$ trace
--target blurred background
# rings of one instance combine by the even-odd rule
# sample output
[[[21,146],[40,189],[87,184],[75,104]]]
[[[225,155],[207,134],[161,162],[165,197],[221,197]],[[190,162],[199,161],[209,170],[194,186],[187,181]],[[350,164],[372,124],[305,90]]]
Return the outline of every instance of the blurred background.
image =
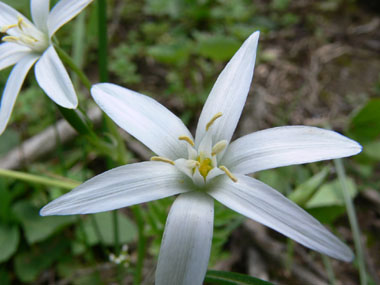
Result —
[[[295,0],[144,0],[108,0],[109,81],[153,97],[177,114],[194,133],[199,114],[211,88],[221,70],[247,37],[256,30],[261,31],[253,84],[235,137],[266,128],[287,125],[305,125],[330,128],[360,142],[364,148],[360,155],[342,160],[347,176],[344,182],[354,202],[361,233],[368,284],[380,284],[380,106],[380,2],[375,0]],[[118,210],[119,240],[124,246],[120,265],[112,260],[114,239],[111,212],[84,216],[40,217],[37,212],[44,204],[68,191],[61,187],[25,182],[7,177],[0,177],[0,284],[132,284],[131,278],[136,261],[137,229],[129,208]],[[35,83],[34,74],[30,73],[19,96],[7,130],[0,138],[0,168],[18,170],[66,182],[83,181],[114,166],[112,162],[63,122],[59,110]],[[216,204],[214,237],[209,268],[247,274],[279,284],[360,284],[357,258],[353,263],[345,263],[324,257],[297,244],[277,233]],[[303,207],[354,250],[354,241],[335,165],[332,161],[287,167],[255,173],[255,177],[270,185]],[[61,29],[56,36],[60,44],[74,59],[94,83],[98,82],[96,2]],[[148,235],[143,284],[152,284],[162,234],[168,211],[173,199],[165,199],[145,204],[143,217]],[[101,131],[100,111],[73,73],[81,105]],[[130,163],[150,159],[152,153],[122,130]],[[29,17],[29,0],[2,0]],[[0,92],[4,88],[10,69],[0,72]]]

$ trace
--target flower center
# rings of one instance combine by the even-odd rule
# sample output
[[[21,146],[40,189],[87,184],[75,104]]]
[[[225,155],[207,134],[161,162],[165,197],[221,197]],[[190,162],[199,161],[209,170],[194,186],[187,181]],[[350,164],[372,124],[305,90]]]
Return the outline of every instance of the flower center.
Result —
[[[198,160],[199,164],[198,168],[201,175],[206,179],[207,176],[210,171],[211,170],[213,169],[212,160],[209,158],[205,158],[200,155],[197,158],[197,162]],[[193,172],[195,172],[195,168],[193,168]]]
[[[10,42],[14,43],[28,47],[37,52],[42,52],[47,48],[49,44],[47,35],[39,30],[32,24],[28,21],[19,16],[17,23],[6,26],[1,27],[0,32],[8,34],[1,39],[6,42]]]
[[[223,174],[227,175],[233,182],[237,182],[237,178],[230,172],[226,166],[218,165],[218,154],[225,150],[228,144],[226,140],[222,140],[212,145],[212,134],[208,131],[223,114],[219,112],[212,117],[210,121],[206,125],[206,132],[200,143],[196,149],[195,144],[191,138],[187,136],[180,136],[178,139],[187,143],[188,153],[188,159],[182,158],[173,161],[163,157],[159,157],[155,156],[151,158],[151,160],[169,163],[177,167],[182,172],[191,178],[196,185],[200,186],[204,185],[212,179]]]

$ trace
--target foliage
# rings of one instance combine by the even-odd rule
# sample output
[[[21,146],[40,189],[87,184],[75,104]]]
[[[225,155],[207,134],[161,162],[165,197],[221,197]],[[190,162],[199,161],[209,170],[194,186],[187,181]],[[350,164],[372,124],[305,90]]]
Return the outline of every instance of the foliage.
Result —
[[[196,124],[195,120],[218,74],[226,62],[236,51],[245,37],[259,29],[264,37],[271,41],[271,31],[286,31],[313,24],[313,15],[306,17],[292,8],[292,0],[272,0],[265,8],[254,1],[201,0],[173,1],[168,0],[124,1],[108,1],[109,19],[110,32],[109,69],[112,81],[170,103],[174,111],[191,127]],[[135,251],[138,230],[129,210],[122,210],[116,214],[119,235],[116,239],[119,245],[115,247],[113,216],[109,212],[82,217],[62,216],[40,218],[38,211],[47,202],[66,192],[58,187],[50,187],[2,178],[0,182],[0,284],[33,283],[42,278],[44,272],[53,271],[61,278],[71,278],[81,269],[100,263],[107,263],[110,253],[118,253],[120,244],[127,244]],[[322,164],[314,164],[308,167],[296,166],[259,172],[258,177],[304,208],[320,221],[334,228],[346,213],[338,182],[333,167]],[[63,146],[57,137],[57,151],[40,162],[25,163],[23,170],[60,180],[65,177],[78,181],[82,181],[102,171],[118,164],[116,154],[106,155],[115,144],[115,136],[103,127],[101,134],[104,143],[101,150],[87,138],[81,137]],[[374,181],[380,159],[380,98],[370,98],[352,113],[346,126],[346,134],[364,145],[364,152],[356,159],[348,162],[347,168],[352,171],[354,178],[346,179],[353,199],[365,188],[380,186],[378,179]],[[34,136],[61,118],[59,110],[44,96],[30,74],[17,102],[10,126],[0,138],[0,154],[4,155],[27,138]],[[67,52],[71,46],[79,45],[78,61],[82,60],[83,68],[95,82],[96,75],[93,71],[97,64],[96,29],[97,20],[96,9],[92,7],[86,12],[85,20],[69,23],[56,37]],[[216,203],[214,232],[210,267],[229,257],[228,243],[233,232],[244,224],[242,217]],[[148,238],[148,257],[153,259],[157,256],[169,207],[173,200],[169,198],[145,204],[143,214],[145,232]],[[269,284],[257,279],[232,273],[209,271],[206,280],[207,284]],[[315,5],[318,13],[331,13],[340,9],[342,1],[325,0]],[[98,270],[93,270],[88,275],[75,280],[74,284],[94,284],[108,279],[100,274]],[[25,14],[28,13],[29,0],[18,1],[2,0]],[[92,106],[85,90],[77,88],[84,106],[83,113]],[[87,31],[84,38],[75,41],[71,35],[75,26]],[[4,87],[10,69],[0,72],[0,92]],[[134,261],[120,268],[128,273],[133,273]],[[259,52],[258,62],[273,62],[277,57],[264,58]],[[129,163],[138,159],[132,150],[128,150]],[[375,85],[374,94],[379,95],[380,79]],[[83,126],[80,113],[75,124]],[[317,33],[317,28],[313,27],[312,32]]]

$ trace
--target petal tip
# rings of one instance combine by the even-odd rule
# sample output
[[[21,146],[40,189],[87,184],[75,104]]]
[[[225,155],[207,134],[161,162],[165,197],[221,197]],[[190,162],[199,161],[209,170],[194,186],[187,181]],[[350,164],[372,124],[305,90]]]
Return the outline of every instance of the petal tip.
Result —
[[[355,256],[351,249],[347,247],[347,249],[341,254],[343,255],[339,257],[340,260],[348,263],[353,261]]]
[[[363,149],[362,145],[357,142],[356,141],[349,138],[347,138],[348,142],[347,140],[347,147],[350,147],[352,149],[352,153],[349,155],[353,155],[352,156],[361,153]]]
[[[46,206],[48,205],[45,206],[42,208],[41,209],[39,212],[39,215],[42,216],[46,216],[50,215],[48,209],[46,209]]]

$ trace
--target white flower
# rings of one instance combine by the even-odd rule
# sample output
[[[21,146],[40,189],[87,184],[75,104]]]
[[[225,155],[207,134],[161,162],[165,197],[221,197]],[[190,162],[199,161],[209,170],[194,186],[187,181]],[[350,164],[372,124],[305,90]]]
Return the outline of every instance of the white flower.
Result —
[[[108,83],[95,85],[92,89],[92,95],[100,107],[121,127],[143,143],[159,156],[152,157],[152,161],[125,165],[96,176],[75,189],[50,203],[41,210],[41,215],[85,214],[111,210],[179,194],[169,213],[160,252],[156,274],[156,284],[202,284],[207,269],[213,230],[213,198],[229,208],[284,234],[307,247],[341,260],[350,261],[353,257],[351,250],[327,230],[315,219],[298,206],[270,187],[246,174],[266,169],[354,155],[361,151],[361,145],[335,132],[312,127],[300,126],[279,127],[256,132],[242,137],[230,143],[231,138],[240,117],[250,86],[254,68],[259,32],[249,37],[227,65],[217,80],[202,111],[197,127],[195,139],[179,118],[153,99],[138,93]]]
[[[66,108],[77,108],[78,100],[73,85],[65,68],[58,56],[52,44],[52,37],[59,28],[74,17],[84,9],[93,0],[62,0],[57,3],[49,13],[49,0],[30,0],[31,12],[33,23],[13,8],[0,1],[0,32],[7,34],[1,39],[5,42],[0,45],[0,70],[4,69],[15,64],[11,72],[7,82],[1,99],[0,118],[0,135],[4,130],[8,122],[18,94],[28,72],[35,62],[35,75],[39,85],[52,100],[59,105]]]

